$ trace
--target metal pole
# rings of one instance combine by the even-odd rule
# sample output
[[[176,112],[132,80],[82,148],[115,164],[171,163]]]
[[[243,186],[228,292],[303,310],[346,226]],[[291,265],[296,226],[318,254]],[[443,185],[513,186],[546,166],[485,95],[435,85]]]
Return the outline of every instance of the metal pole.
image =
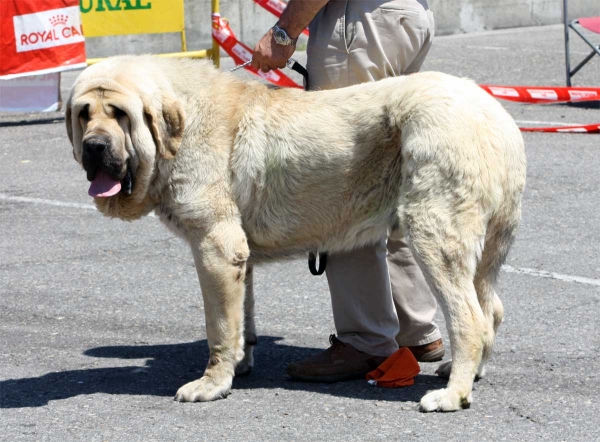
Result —
[[[564,28],[565,50],[566,77],[567,87],[571,87],[571,74],[570,67],[569,44],[569,38],[568,15],[568,0],[563,0],[563,16]]]
[[[212,40],[212,59],[215,67],[220,68],[220,47],[217,42],[217,41],[214,37]],[[212,13],[220,13],[219,6],[219,0],[212,0],[211,5]],[[212,20],[211,22],[211,34],[212,32]]]
[[[181,31],[181,49],[182,53],[187,51],[187,46],[185,30],[185,3],[183,0],[182,11],[182,18],[183,28]]]

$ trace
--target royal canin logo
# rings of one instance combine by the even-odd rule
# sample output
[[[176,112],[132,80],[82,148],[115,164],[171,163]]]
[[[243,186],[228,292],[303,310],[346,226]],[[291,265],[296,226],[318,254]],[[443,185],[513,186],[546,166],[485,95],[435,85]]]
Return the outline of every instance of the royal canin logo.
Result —
[[[579,100],[587,98],[593,98],[598,97],[598,95],[596,91],[586,91],[582,90],[572,91],[570,89],[569,94],[572,100]]]
[[[76,43],[84,41],[83,33],[80,20],[78,6],[58,9],[13,17],[17,52],[23,52]]]
[[[232,47],[232,52],[242,60],[242,62],[252,59],[252,53],[241,45],[241,44],[237,43]]]
[[[513,88],[508,87],[504,87],[490,86],[489,88],[493,95],[504,97],[519,97],[519,95],[518,91]]]
[[[69,20],[69,16],[61,14],[57,14],[49,19],[49,22],[55,27],[59,25],[61,25],[66,26]]]
[[[526,89],[532,98],[542,100],[554,100],[552,101],[558,100],[558,94],[555,90],[549,89]]]

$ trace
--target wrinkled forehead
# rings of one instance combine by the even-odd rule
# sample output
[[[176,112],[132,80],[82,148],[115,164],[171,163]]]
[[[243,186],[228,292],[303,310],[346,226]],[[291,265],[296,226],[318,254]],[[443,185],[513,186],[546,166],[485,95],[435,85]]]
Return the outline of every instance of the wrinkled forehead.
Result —
[[[129,85],[125,86],[115,80],[107,78],[98,78],[88,79],[84,78],[77,81],[73,88],[71,99],[71,104],[73,108],[73,112],[76,113],[84,107],[89,105],[93,110],[98,106],[111,105],[116,106],[125,110],[136,110],[141,111],[143,104],[139,94]]]

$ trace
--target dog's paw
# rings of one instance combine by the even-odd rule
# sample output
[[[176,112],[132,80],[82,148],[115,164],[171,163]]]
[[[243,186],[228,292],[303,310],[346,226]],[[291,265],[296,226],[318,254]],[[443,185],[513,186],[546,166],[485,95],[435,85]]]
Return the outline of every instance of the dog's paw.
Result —
[[[460,398],[459,394],[447,388],[429,392],[420,400],[420,411],[426,412],[439,411],[457,411],[457,410],[469,408],[472,400],[471,392],[467,397]]]
[[[448,361],[441,363],[435,372],[438,376],[442,378],[449,379],[452,371],[452,361]],[[478,369],[474,379],[477,381],[485,376],[485,364],[481,363]]]
[[[178,390],[174,399],[180,402],[198,402],[211,401],[227,397],[229,395],[232,383],[232,378],[215,379],[207,376],[202,376],[204,377],[186,384]]]
[[[484,363],[482,362],[478,368],[478,370],[475,376],[475,380],[477,381],[484,377],[486,373],[486,368]]]
[[[236,367],[235,370],[235,375],[238,376],[244,376],[250,374],[250,373],[252,369],[252,365],[245,359],[241,361],[240,361]]]
[[[254,359],[253,354],[254,346],[246,346],[244,352],[244,357],[238,364],[235,369],[235,376],[242,376],[250,374],[251,371],[254,365]]]
[[[452,361],[446,361],[439,365],[435,373],[439,376],[443,378],[449,379],[452,369]],[[474,380],[477,381],[484,377],[486,371],[484,363],[480,364],[480,365],[476,374],[474,377]]]
[[[451,373],[452,367],[452,361],[448,361],[441,363],[437,368],[435,373],[439,376],[443,378],[449,378]]]

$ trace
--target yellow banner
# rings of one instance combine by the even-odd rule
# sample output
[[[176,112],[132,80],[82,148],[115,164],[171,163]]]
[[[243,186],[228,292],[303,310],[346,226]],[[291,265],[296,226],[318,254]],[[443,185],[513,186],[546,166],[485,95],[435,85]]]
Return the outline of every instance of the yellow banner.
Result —
[[[118,35],[182,32],[185,26],[184,17],[184,0],[80,0],[80,7],[83,29],[85,37],[96,37]]]

